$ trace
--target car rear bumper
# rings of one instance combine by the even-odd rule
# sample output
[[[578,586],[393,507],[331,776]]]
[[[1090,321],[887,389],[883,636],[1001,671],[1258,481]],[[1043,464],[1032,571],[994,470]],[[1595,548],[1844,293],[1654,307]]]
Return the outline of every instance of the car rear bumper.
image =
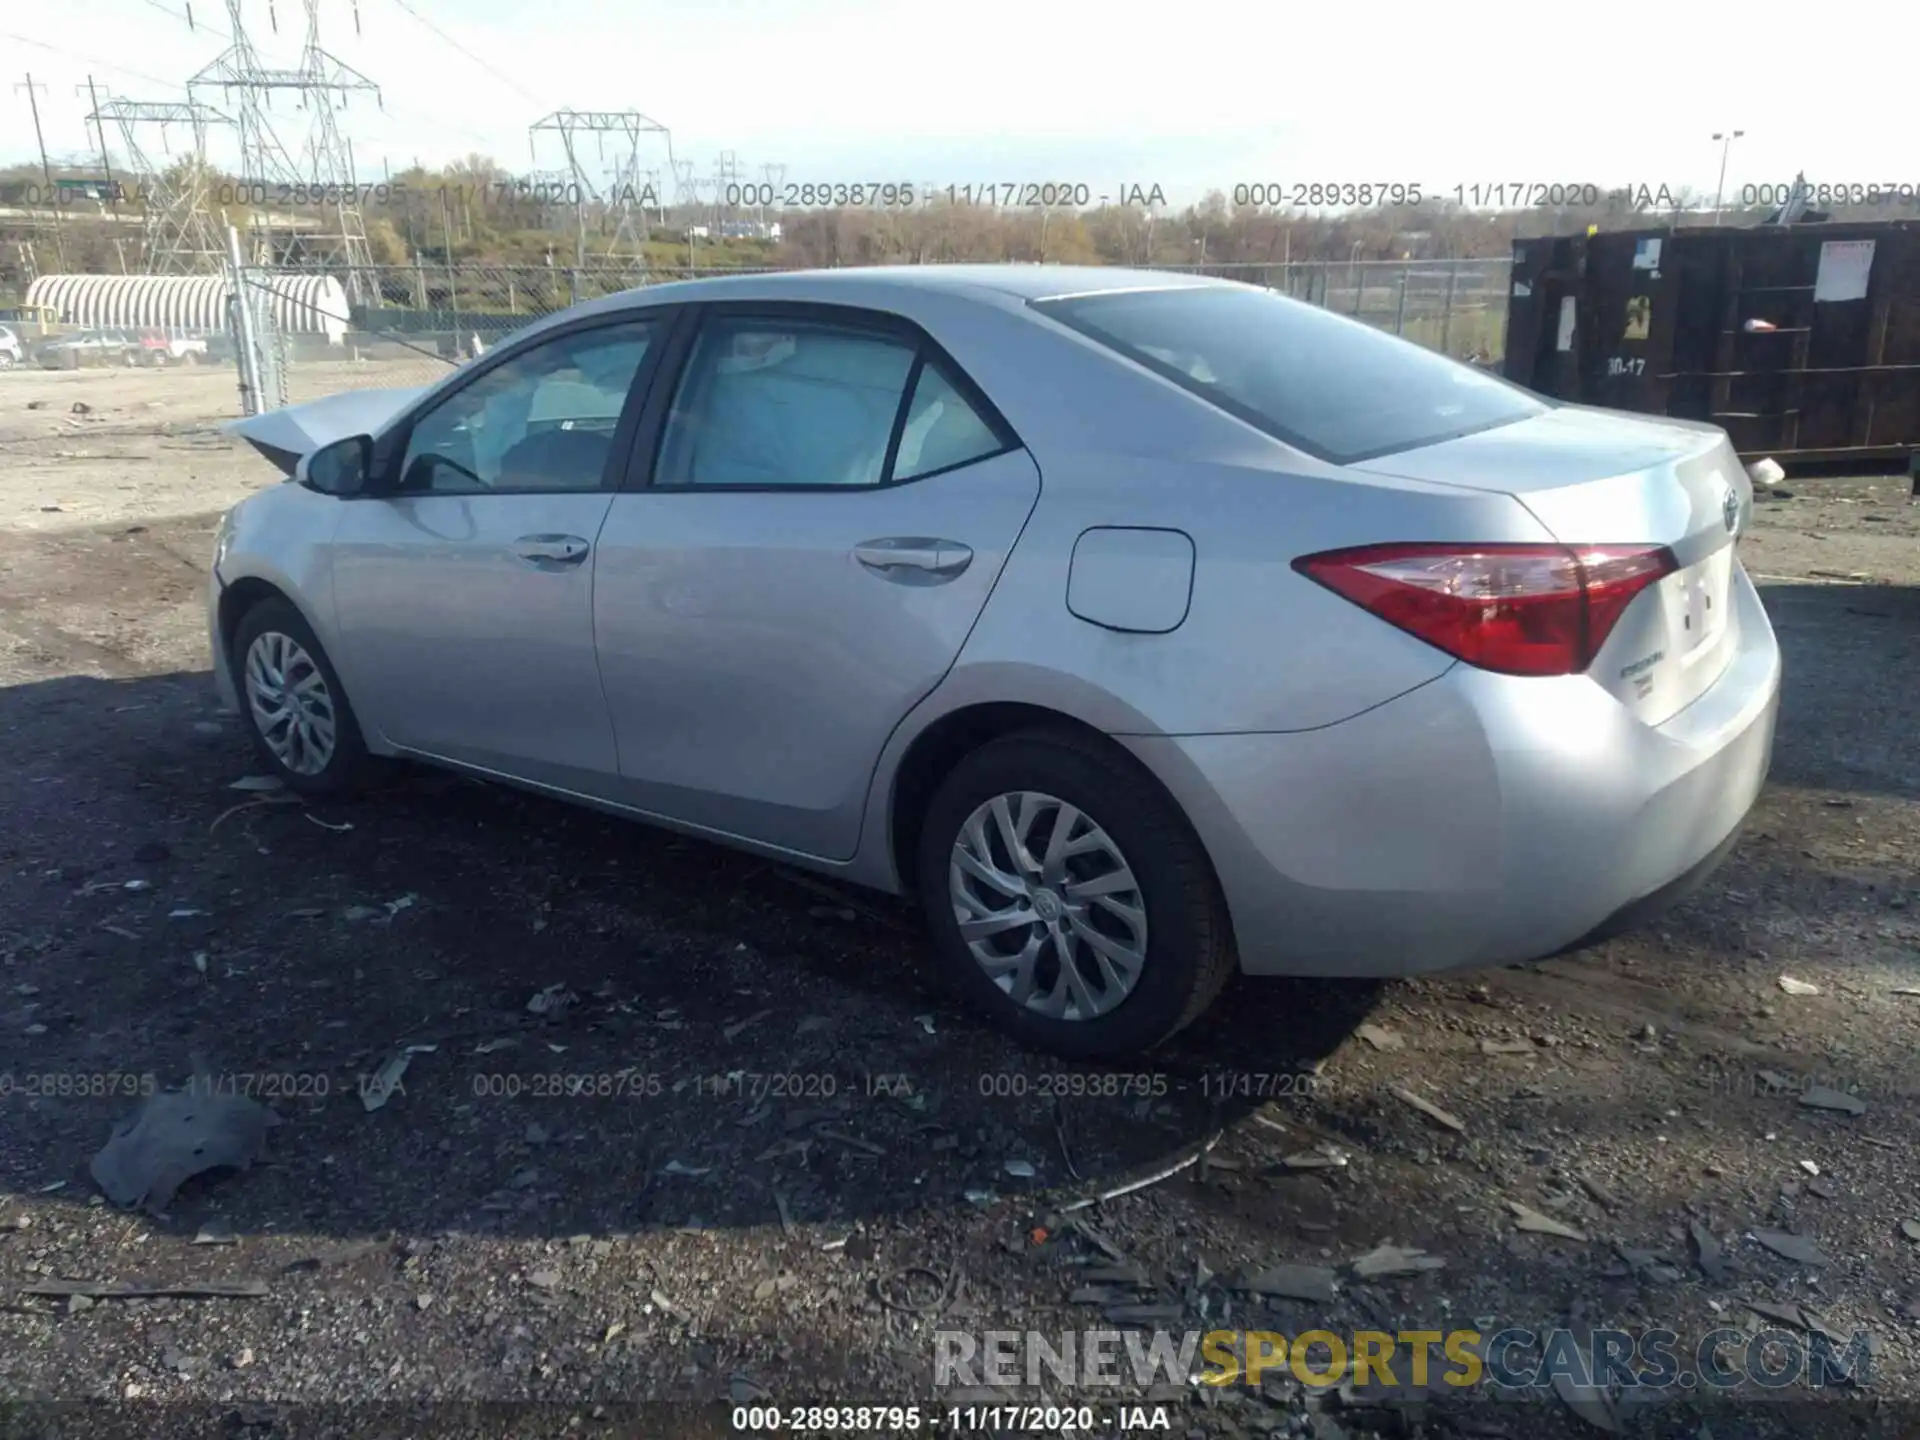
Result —
[[[1516,962],[1545,956],[1647,918],[1703,879],[1731,844],[1762,786],[1770,764],[1780,679],[1779,650],[1756,591],[1738,570],[1732,587],[1742,638],[1722,678],[1685,709],[1657,728],[1644,725],[1588,678],[1521,679],[1458,666],[1424,686],[1350,720],[1308,732],[1125,739],[1179,800],[1211,855],[1234,922],[1244,970],[1258,974],[1382,976]]]

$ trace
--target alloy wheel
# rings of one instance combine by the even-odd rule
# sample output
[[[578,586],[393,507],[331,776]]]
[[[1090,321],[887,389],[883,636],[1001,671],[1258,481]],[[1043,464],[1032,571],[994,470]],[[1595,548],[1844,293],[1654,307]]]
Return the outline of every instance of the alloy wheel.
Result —
[[[1002,794],[977,807],[960,829],[949,856],[949,891],[960,933],[977,965],[1014,1002],[1051,1018],[1082,1022],[1109,1013],[1133,992],[1145,968],[1148,936],[1145,901],[1130,865],[1112,837],[1082,810],[1048,794],[1024,790]]]
[[[244,669],[247,700],[261,737],[272,755],[290,771],[302,775],[315,775],[326,769],[335,752],[337,732],[334,702],[322,670],[298,641],[283,633],[269,630],[257,636],[248,649]]]

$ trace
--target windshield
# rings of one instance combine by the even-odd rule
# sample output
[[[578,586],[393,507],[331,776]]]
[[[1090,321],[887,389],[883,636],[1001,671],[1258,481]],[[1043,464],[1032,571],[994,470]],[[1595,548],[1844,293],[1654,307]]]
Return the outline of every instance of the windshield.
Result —
[[[1103,293],[1034,302],[1036,308],[1173,381],[1221,408],[1319,459],[1348,464],[1525,419],[1548,407],[1503,380],[1357,322],[1261,289],[1209,286],[1165,290]]]

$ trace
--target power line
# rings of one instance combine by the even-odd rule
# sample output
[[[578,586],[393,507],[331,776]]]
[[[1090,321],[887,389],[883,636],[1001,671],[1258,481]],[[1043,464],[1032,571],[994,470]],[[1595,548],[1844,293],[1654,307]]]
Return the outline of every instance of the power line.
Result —
[[[231,39],[230,35],[215,26],[199,20],[189,11],[177,10],[157,0],[142,0],[147,6],[176,19],[185,20],[191,29],[204,28],[223,39]]]
[[[136,78],[169,90],[180,90],[184,88],[179,82],[163,79],[41,41],[12,32],[0,32],[0,38],[11,40],[71,59],[77,60],[97,68]]]
[[[485,61],[450,36],[446,32],[415,10],[409,0],[394,0],[395,5],[446,44],[475,64],[534,103],[544,106],[546,101],[529,91],[510,76]]]

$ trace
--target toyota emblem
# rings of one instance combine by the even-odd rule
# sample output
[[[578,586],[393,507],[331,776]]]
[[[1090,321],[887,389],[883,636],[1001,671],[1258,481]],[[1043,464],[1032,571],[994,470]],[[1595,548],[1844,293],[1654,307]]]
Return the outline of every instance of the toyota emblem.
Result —
[[[1735,532],[1739,523],[1740,505],[1737,493],[1730,488],[1723,502],[1723,519],[1726,530],[1730,533]]]

